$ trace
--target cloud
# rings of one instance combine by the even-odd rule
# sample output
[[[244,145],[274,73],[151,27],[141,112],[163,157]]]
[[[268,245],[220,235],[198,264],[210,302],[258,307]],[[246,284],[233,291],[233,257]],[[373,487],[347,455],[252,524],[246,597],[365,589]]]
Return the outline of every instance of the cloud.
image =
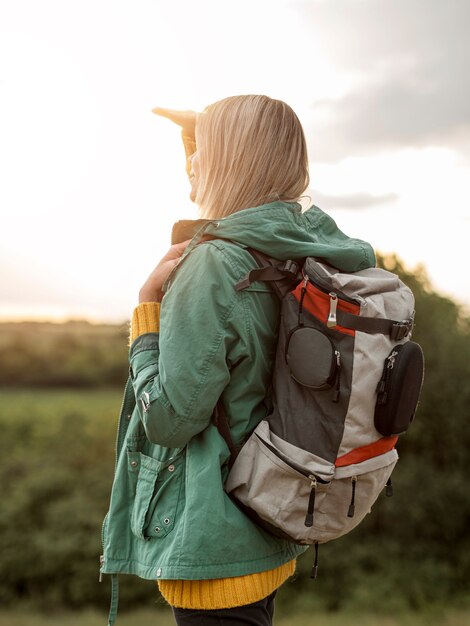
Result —
[[[297,5],[321,39],[322,46],[336,68],[350,79],[351,89],[340,97],[313,101],[306,130],[311,154],[315,160],[336,160],[347,156],[375,152],[396,147],[444,145],[460,151],[470,157],[470,83],[467,76],[470,63],[470,39],[467,32],[470,21],[470,3],[466,0],[381,0],[353,0],[347,3],[331,0],[327,2],[302,2]]]
[[[394,202],[400,197],[395,193],[390,193],[375,195],[364,192],[360,192],[342,195],[333,195],[325,194],[315,191],[311,192],[312,201],[321,208],[330,209],[351,209],[358,210],[371,208]]]

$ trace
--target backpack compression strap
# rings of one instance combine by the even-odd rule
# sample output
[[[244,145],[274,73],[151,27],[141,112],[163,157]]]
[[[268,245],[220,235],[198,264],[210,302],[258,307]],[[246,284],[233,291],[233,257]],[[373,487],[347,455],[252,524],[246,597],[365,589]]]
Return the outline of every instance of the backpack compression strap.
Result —
[[[302,278],[300,269],[304,263],[292,260],[280,261],[251,248],[247,249],[255,259],[260,267],[251,271],[234,286],[237,291],[243,290],[250,286],[253,282],[260,281],[269,283],[276,295],[281,299],[298,284]],[[338,309],[336,315],[338,324],[343,327],[372,334],[378,333],[390,336],[393,341],[399,341],[411,333],[414,323],[413,318],[401,321],[384,318],[361,317]]]
[[[413,318],[401,321],[398,321],[385,318],[381,318],[361,317],[338,309],[336,315],[338,324],[343,327],[372,334],[378,333],[390,336],[393,341],[399,341],[408,335],[412,330],[414,322]]]

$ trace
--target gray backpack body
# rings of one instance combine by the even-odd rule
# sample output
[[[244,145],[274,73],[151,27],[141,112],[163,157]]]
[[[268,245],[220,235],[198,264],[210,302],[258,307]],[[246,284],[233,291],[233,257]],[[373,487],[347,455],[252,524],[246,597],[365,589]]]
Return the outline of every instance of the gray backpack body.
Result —
[[[280,264],[251,250],[261,267],[253,271],[236,286],[240,290],[257,280],[268,280],[282,299],[280,327],[272,385],[272,411],[257,427],[241,448],[232,454],[232,462],[225,489],[250,516],[272,533],[304,545],[324,543],[350,532],[366,515],[385,486],[391,491],[390,476],[399,458],[395,446],[399,434],[405,432],[414,416],[422,384],[424,367],[422,349],[410,340],[414,317],[414,298],[410,289],[394,274],[382,269],[372,268],[353,273],[343,273],[313,258],[308,258],[300,265],[290,262]]]

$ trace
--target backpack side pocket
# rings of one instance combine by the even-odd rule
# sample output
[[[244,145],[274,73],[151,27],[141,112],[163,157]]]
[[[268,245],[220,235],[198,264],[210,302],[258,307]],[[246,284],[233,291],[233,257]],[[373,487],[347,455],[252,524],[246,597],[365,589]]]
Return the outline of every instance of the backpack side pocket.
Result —
[[[398,435],[406,431],[414,418],[422,386],[424,373],[424,357],[421,347],[417,343],[410,341],[394,347],[385,361],[382,376],[377,386],[377,398],[374,417],[374,424],[377,431],[384,436]]]
[[[285,354],[291,377],[300,384],[314,390],[329,389],[335,385],[338,373],[338,358],[339,354],[330,338],[324,333],[315,328],[307,326],[298,326],[291,331],[287,339],[286,350]]]

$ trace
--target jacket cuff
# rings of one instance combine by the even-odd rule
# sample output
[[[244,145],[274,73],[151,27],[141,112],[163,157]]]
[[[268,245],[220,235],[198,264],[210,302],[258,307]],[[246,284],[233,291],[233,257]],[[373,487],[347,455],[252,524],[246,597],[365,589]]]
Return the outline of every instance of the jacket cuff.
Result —
[[[134,309],[131,323],[130,342],[131,343],[142,334],[160,331],[160,303],[156,302],[149,302],[145,303],[141,303]]]

